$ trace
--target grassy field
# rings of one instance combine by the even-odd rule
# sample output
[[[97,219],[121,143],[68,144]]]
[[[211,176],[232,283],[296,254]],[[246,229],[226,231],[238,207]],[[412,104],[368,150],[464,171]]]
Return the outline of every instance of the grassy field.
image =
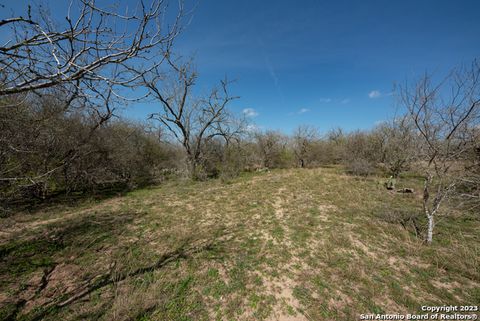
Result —
[[[172,182],[100,201],[86,201],[71,207],[57,205],[31,213],[21,213],[1,220],[0,241],[0,319],[55,320],[357,320],[360,313],[419,313],[421,305],[474,304],[480,303],[480,222],[469,215],[458,215],[438,221],[433,246],[425,246],[410,230],[382,220],[382,213],[391,207],[414,211],[420,209],[420,195],[389,192],[384,188],[382,178],[361,178],[345,175],[339,167],[303,170],[276,170],[269,173],[247,174],[228,183],[215,180],[204,182]],[[420,180],[411,177],[401,179],[398,185],[419,188]]]

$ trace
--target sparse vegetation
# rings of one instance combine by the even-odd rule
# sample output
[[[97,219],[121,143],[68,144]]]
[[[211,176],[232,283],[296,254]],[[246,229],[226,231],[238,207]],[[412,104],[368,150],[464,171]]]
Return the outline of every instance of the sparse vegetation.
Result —
[[[387,222],[378,217],[386,203],[414,212],[419,210],[421,194],[385,193],[381,178],[360,179],[344,174],[340,167],[325,169],[301,169],[275,170],[269,173],[242,175],[226,185],[219,180],[203,182],[169,182],[158,187],[138,190],[102,201],[85,202],[75,207],[54,206],[31,215],[25,213],[2,219],[1,252],[2,313],[29,319],[121,319],[142,318],[146,320],[183,319],[199,320],[222,319],[266,319],[282,315],[305,319],[346,320],[366,311],[382,311],[415,312],[424,304],[437,305],[447,301],[456,304],[478,301],[479,270],[477,230],[480,224],[472,215],[446,219],[437,224],[438,241],[426,248],[411,228],[404,229],[400,224]],[[421,189],[422,179],[404,177],[400,182]]]
[[[193,60],[186,60],[173,44],[191,17],[182,0],[172,6],[166,1],[140,1],[132,8],[122,3],[112,5],[91,0],[71,0],[61,20],[42,5],[27,6],[26,14],[1,17],[0,34],[8,39],[0,44],[0,320],[356,320],[361,313],[422,313],[421,306],[467,305],[480,303],[480,215],[480,66],[478,61],[454,69],[438,82],[430,73],[388,95],[375,89],[367,95],[369,99],[391,96],[397,99],[396,116],[363,130],[324,129],[301,124],[289,133],[255,125],[252,119],[260,114],[248,107],[240,113],[232,108],[239,96],[232,96],[227,78],[205,92]],[[119,114],[118,110],[137,104],[153,107],[141,122]],[[268,71],[281,100],[285,100],[275,71],[259,38]],[[310,108],[301,108],[290,116],[308,113]],[[335,99],[339,105],[347,105],[350,99]],[[322,103],[332,103],[332,98],[321,98]]]

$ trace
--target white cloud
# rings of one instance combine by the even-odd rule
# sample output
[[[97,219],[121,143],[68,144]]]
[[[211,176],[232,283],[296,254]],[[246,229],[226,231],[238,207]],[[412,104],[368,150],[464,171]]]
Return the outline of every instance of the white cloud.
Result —
[[[332,99],[330,98],[320,98],[319,102],[320,101],[322,103],[328,103],[332,102]]]
[[[344,98],[346,99],[343,99],[339,102],[342,104],[347,104],[351,101],[350,100],[349,98]]]
[[[259,115],[257,111],[255,109],[251,108],[246,108],[242,110],[243,114],[247,117],[255,117]]]
[[[375,98],[379,98],[381,96],[381,92],[377,90],[374,90],[372,91],[368,94],[369,98],[373,99]]]
[[[298,113],[301,114],[305,113],[311,110],[308,109],[306,108],[301,108]]]
[[[247,132],[253,133],[261,131],[263,128],[264,130],[264,126],[259,126],[255,124],[248,124],[245,129],[246,129]]]

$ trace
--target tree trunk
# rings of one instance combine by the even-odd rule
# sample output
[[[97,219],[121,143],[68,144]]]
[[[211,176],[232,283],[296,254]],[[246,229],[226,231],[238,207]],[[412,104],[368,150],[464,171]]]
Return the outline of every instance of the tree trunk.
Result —
[[[189,173],[188,173],[190,178],[194,180],[196,180],[200,178],[198,175],[199,165],[201,164],[199,159],[194,155],[190,155],[192,156],[188,156],[187,161],[187,165]]]
[[[428,216],[427,214],[428,222],[428,227],[426,239],[427,244],[431,244],[433,239],[434,218],[434,215],[430,214]]]
[[[431,175],[427,174],[424,184],[423,199],[423,209],[428,221],[428,225],[426,239],[427,244],[431,244],[433,239],[434,217],[435,212],[433,212],[429,209],[428,204],[430,197],[429,189],[431,180]]]
[[[187,162],[188,170],[189,173],[188,174],[191,179],[195,179],[196,177],[197,165],[195,160],[191,159],[190,158]]]

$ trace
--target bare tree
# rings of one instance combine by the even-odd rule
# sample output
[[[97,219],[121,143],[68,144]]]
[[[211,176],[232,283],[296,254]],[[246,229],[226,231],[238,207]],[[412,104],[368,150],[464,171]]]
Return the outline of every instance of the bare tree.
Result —
[[[151,114],[150,118],[159,121],[176,141],[182,145],[187,156],[187,163],[190,175],[197,179],[197,171],[205,158],[204,147],[214,139],[220,137],[227,143],[242,132],[242,123],[234,119],[227,107],[230,102],[238,97],[231,96],[228,90],[229,81],[227,79],[220,81],[220,86],[212,89],[206,97],[196,97],[193,92],[197,76],[191,61],[186,62],[174,61],[171,57],[167,57],[168,70],[157,68],[150,74],[142,76],[144,85],[149,89],[151,95],[160,105],[160,111]]]
[[[389,122],[383,123],[376,127],[372,134],[378,137],[381,153],[379,161],[383,163],[394,178],[397,178],[403,171],[408,170],[412,163],[416,158],[415,149],[417,145],[417,137],[414,132],[414,125],[409,116],[401,116],[399,117],[395,117]]]
[[[282,166],[283,164],[282,154],[286,151],[288,141],[286,137],[279,132],[273,131],[267,131],[263,133],[261,132],[256,132],[254,135],[258,151],[257,151],[260,155],[263,167],[268,168],[273,168]]]
[[[426,242],[432,243],[435,219],[439,214],[440,204],[454,194],[456,187],[464,180],[468,178],[468,173],[463,170],[462,166],[466,157],[473,147],[470,133],[479,126],[480,93],[480,66],[476,60],[471,66],[458,68],[454,70],[443,80],[435,84],[431,76],[426,74],[412,87],[406,86],[401,89],[401,100],[413,122],[421,140],[419,147],[420,156],[424,159],[424,173],[423,210],[428,222]]]
[[[475,127],[468,133],[469,137],[469,143],[472,147],[469,153],[467,154],[465,162],[465,168],[466,174],[463,178],[458,189],[462,207],[469,211],[479,212],[480,206],[480,126]]]
[[[82,86],[83,92],[87,91],[94,95],[100,86],[108,86],[114,95],[121,95],[118,87],[131,86],[139,79],[139,75],[162,62],[158,57],[159,53],[167,54],[180,30],[180,22],[183,16],[183,6],[180,1],[180,9],[168,28],[163,26],[168,6],[165,0],[152,0],[148,6],[141,0],[130,13],[127,9],[113,6],[103,7],[98,6],[95,0],[71,0],[63,21],[53,21],[48,9],[41,7],[32,8],[29,4],[26,15],[3,17],[0,21],[0,32],[9,36],[9,40],[0,45],[0,96],[29,92],[68,83],[74,86]]]
[[[24,15],[2,16],[9,11],[4,9],[0,18],[0,33],[7,36],[7,41],[0,44],[0,107],[7,116],[6,123],[18,112],[27,122],[21,126],[39,128],[41,124],[49,124],[49,117],[54,120],[72,113],[80,113],[86,117],[89,130],[67,148],[56,151],[54,161],[48,161],[41,171],[23,171],[14,176],[10,166],[0,170],[0,181],[26,188],[45,186],[50,178],[60,171],[64,171],[84,153],[89,153],[84,149],[96,130],[106,124],[114,114],[117,104],[142,98],[126,98],[126,92],[140,84],[141,76],[162,64],[181,28],[181,21],[184,16],[183,5],[180,1],[178,10],[170,21],[164,17],[170,16],[166,0],[153,0],[147,6],[142,0],[130,11],[120,6],[100,6],[93,0],[70,0],[64,18],[55,21],[47,8],[40,6],[33,7],[29,5]],[[0,142],[9,142],[1,152],[1,159],[18,158],[31,161],[26,155],[38,154],[42,146],[33,144],[37,138],[33,135],[24,137],[27,141],[8,138],[8,131],[1,131]],[[48,113],[38,112],[24,106],[44,106],[49,104],[56,107]],[[48,139],[63,139],[52,134]]]
[[[341,128],[336,128],[330,130],[325,134],[323,138],[316,142],[314,152],[314,157],[316,162],[320,164],[337,164],[342,162],[343,158],[346,141],[346,136]]]
[[[315,128],[306,125],[302,125],[297,128],[294,132],[293,137],[293,149],[298,165],[303,169],[307,164],[308,158],[310,153],[311,153],[314,141],[318,139],[318,132]]]
[[[348,172],[354,175],[363,176],[367,176],[372,174],[375,172],[375,168],[378,162],[379,146],[379,142],[369,132],[356,130],[356,131],[352,132],[345,136],[345,142],[341,149],[342,155],[342,160]]]

